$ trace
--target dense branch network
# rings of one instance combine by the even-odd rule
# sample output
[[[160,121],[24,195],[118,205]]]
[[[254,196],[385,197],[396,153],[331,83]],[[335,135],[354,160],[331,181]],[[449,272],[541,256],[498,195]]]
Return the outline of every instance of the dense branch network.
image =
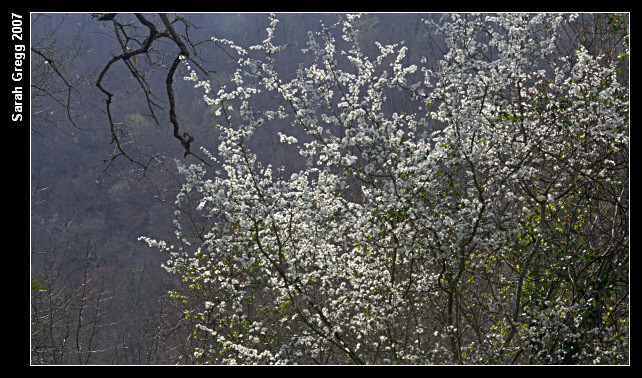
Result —
[[[33,56],[31,76],[32,98],[32,118],[43,120],[45,124],[51,124],[63,131],[64,121],[55,118],[56,111],[49,106],[45,107],[46,102],[42,97],[47,97],[64,109],[65,118],[75,129],[84,129],[79,126],[78,121],[83,115],[78,106],[81,102],[81,95],[88,72],[79,70],[76,66],[76,62],[86,51],[85,43],[81,40],[73,44],[62,42],[59,33],[68,18],[63,16],[46,32],[42,35],[38,26],[42,23],[50,21],[48,15],[40,14],[35,14],[32,21],[34,28],[31,44],[31,49]],[[33,132],[40,132],[37,127],[33,127]]]
[[[194,138],[186,132],[181,133],[176,111],[174,88],[174,76],[181,60],[187,59],[206,74],[214,71],[207,71],[194,59],[185,42],[193,49],[193,45],[185,32],[185,36],[178,35],[173,24],[181,21],[187,29],[188,24],[182,17],[177,17],[171,22],[166,14],[159,14],[164,29],[159,30],[155,24],[139,13],[134,13],[135,18],[148,30],[142,41],[140,36],[131,35],[127,30],[134,27],[130,24],[122,24],[118,21],[117,14],[102,15],[99,20],[113,22],[113,32],[119,43],[122,53],[114,56],[105,64],[98,77],[95,84],[106,97],[104,101],[110,128],[112,141],[115,145],[118,153],[110,158],[110,162],[121,155],[145,170],[157,156],[148,156],[148,160],[142,161],[137,157],[132,157],[124,148],[120,140],[116,123],[113,118],[111,106],[114,94],[104,87],[103,79],[115,62],[122,61],[138,84],[144,94],[146,103],[151,116],[158,126],[160,124],[154,108],[164,109],[153,100],[151,87],[145,78],[145,74],[137,69],[138,57],[144,57],[151,63],[151,56],[154,52],[153,45],[157,40],[166,39],[172,42],[178,49],[166,74],[166,92],[169,104],[169,115],[173,128],[173,135],[181,144],[184,150],[184,157],[193,156],[205,164],[210,165],[190,150]],[[139,45],[137,48],[130,48],[131,44]]]
[[[231,80],[233,89],[188,77],[205,89],[207,103],[220,111],[218,155],[202,150],[223,169],[210,178],[202,165],[178,166],[186,181],[176,200],[175,243],[140,238],[169,254],[165,269],[180,276],[185,284],[171,295],[186,306],[185,318],[194,331],[191,361],[198,363],[514,364],[625,363],[628,359],[628,190],[629,102],[627,81],[622,81],[622,59],[628,59],[628,42],[619,39],[619,61],[607,60],[571,38],[572,53],[559,54],[559,46],[569,41],[561,34],[576,16],[502,14],[498,15],[447,15],[438,23],[426,23],[432,35],[444,37],[438,49],[444,52],[434,66],[405,63],[406,46],[377,44],[381,54],[372,60],[361,52],[353,26],[359,15],[349,15],[311,35],[305,50],[310,63],[300,66],[292,80],[283,80],[275,57],[286,48],[275,43],[276,16],[271,15],[266,40],[247,50],[227,40],[214,39],[217,46],[226,45],[238,56],[238,67]],[[303,161],[294,172],[262,164],[250,143],[260,130],[271,126],[284,119],[295,135],[277,132],[281,143],[295,146]],[[392,103],[395,95],[407,98],[409,112],[397,112]],[[188,228],[197,216],[207,225],[195,238]],[[262,96],[279,96],[273,107]]]

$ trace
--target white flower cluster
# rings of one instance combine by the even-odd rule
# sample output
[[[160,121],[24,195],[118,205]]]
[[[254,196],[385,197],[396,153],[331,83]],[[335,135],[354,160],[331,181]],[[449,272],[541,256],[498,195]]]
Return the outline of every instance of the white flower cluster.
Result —
[[[178,253],[173,253],[167,267],[190,282],[202,283],[192,296],[206,299],[194,305],[202,310],[199,327],[209,335],[194,352],[195,358],[217,363],[456,363],[513,362],[533,351],[533,359],[596,358],[590,339],[578,332],[590,329],[590,309],[570,294],[580,275],[594,270],[563,272],[568,262],[599,247],[577,235],[598,226],[582,188],[602,183],[605,193],[626,188],[620,156],[628,147],[628,90],[616,81],[614,68],[579,48],[573,62],[554,58],[556,33],[565,19],[559,15],[500,14],[467,16],[451,15],[437,27],[448,48],[436,71],[404,64],[407,46],[377,44],[381,54],[372,60],[361,53],[352,23],[359,16],[352,16],[316,34],[312,32],[305,52],[311,54],[311,64],[299,68],[294,79],[282,82],[273,57],[284,47],[275,45],[274,32],[278,21],[272,14],[265,41],[249,49],[265,53],[260,60],[229,41],[215,40],[233,47],[240,57],[231,92],[224,86],[207,102],[226,114],[217,155],[224,173],[209,179],[202,166],[178,167],[187,180],[176,202],[180,206],[197,192],[198,210],[215,222],[192,256],[183,223],[177,223]],[[297,147],[306,167],[288,176],[284,170],[262,165],[247,141],[260,129],[282,118],[290,122],[298,137],[278,132],[279,142]],[[283,106],[259,110],[250,105],[265,93],[281,95]],[[403,95],[415,109],[402,113],[391,108],[388,98]],[[338,51],[333,31],[340,28],[351,49]],[[198,82],[208,97],[213,91],[208,82]],[[166,250],[166,244],[145,238],[149,245]],[[602,212],[615,208],[604,200]],[[543,305],[545,297],[555,298],[554,304]]]

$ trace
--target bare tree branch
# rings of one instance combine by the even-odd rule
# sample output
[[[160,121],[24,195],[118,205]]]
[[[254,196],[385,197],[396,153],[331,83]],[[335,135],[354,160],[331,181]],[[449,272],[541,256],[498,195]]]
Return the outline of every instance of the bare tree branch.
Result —
[[[181,59],[189,59],[193,62],[204,72],[209,72],[204,69],[190,57],[190,53],[181,36],[176,31],[166,14],[158,14],[166,30],[159,30],[155,24],[146,18],[143,14],[135,13],[136,19],[146,28],[147,34],[137,49],[130,49],[128,45],[129,40],[139,41],[133,36],[128,36],[125,30],[127,25],[122,24],[113,17],[109,17],[114,26],[114,33],[119,42],[122,53],[111,58],[105,65],[94,83],[105,96],[105,108],[109,123],[112,140],[116,147],[117,153],[109,159],[110,164],[117,156],[123,156],[132,163],[137,165],[146,170],[151,162],[155,160],[155,156],[149,156],[148,161],[142,161],[138,158],[125,151],[124,147],[119,138],[116,125],[114,121],[111,107],[114,94],[103,85],[105,76],[115,62],[122,61],[131,73],[131,77],[136,79],[145,96],[145,100],[152,118],[159,125],[159,121],[154,112],[154,108],[162,108],[151,99],[152,90],[141,71],[132,66],[131,60],[137,65],[139,55],[149,56],[153,51],[152,46],[155,41],[162,38],[170,40],[179,50],[167,72],[166,79],[166,92],[169,103],[169,117],[173,127],[173,135],[181,144],[184,150],[184,157],[193,156],[205,164],[210,165],[190,150],[194,137],[185,132],[181,132],[176,110],[173,78]],[[180,20],[186,22],[177,17],[174,21]],[[105,19],[105,15],[98,19]]]

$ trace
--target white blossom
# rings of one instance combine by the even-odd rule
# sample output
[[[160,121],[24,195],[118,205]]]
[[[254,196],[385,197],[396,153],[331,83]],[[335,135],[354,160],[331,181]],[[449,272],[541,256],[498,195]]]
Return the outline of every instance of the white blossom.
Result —
[[[305,52],[311,59],[288,80],[276,69],[276,56],[285,47],[276,45],[278,21],[272,14],[263,43],[248,48],[255,56],[228,40],[212,39],[233,48],[240,57],[232,82],[205,99],[217,114],[239,112],[220,127],[218,154],[206,153],[221,162],[221,173],[211,178],[202,165],[177,166],[186,180],[176,201],[177,209],[193,205],[195,213],[205,215],[208,232],[188,241],[188,228],[196,219],[176,211],[176,250],[165,268],[182,276],[186,284],[208,284],[207,289],[189,289],[190,305],[211,318],[198,324],[212,336],[210,349],[193,349],[194,357],[209,357],[220,363],[312,363],[330,355],[355,363],[514,363],[578,361],[600,362],[598,338],[618,333],[618,341],[609,341],[611,360],[623,361],[628,334],[626,321],[594,312],[598,302],[586,299],[593,295],[612,306],[622,303],[587,289],[598,285],[595,264],[573,265],[582,258],[601,259],[601,253],[620,251],[610,229],[624,230],[615,211],[628,211],[623,199],[628,161],[618,152],[628,148],[628,89],[613,78],[616,68],[578,46],[573,65],[556,58],[555,39],[562,36],[563,16],[552,14],[533,15],[504,13],[497,15],[445,15],[442,24],[425,23],[444,39],[447,50],[433,69],[405,63],[408,46],[375,42],[380,55],[366,58],[356,40],[356,14],[310,35]],[[303,162],[295,172],[262,164],[250,146],[253,135],[265,130],[278,137],[280,143],[294,146]],[[391,110],[392,94],[421,104],[408,111]],[[279,95],[279,105],[256,110],[254,100]],[[270,126],[286,120],[296,133],[271,132]],[[141,237],[150,246],[169,251],[167,243]],[[606,225],[597,213],[616,215]],[[210,82],[195,85],[211,95]],[[624,275],[625,268],[612,266],[610,272]],[[589,212],[589,197],[601,205]],[[620,242],[626,245],[628,235],[620,233]],[[601,196],[582,192],[589,187]],[[590,233],[601,227],[610,232]],[[430,56],[419,59],[426,66]],[[585,345],[581,352],[571,345]]]

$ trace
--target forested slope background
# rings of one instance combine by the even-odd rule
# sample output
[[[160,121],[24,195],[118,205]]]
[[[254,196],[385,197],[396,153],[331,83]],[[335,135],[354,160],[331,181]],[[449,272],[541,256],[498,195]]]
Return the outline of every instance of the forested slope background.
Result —
[[[572,87],[573,70],[555,72],[546,59],[533,63],[540,73],[511,83],[498,67],[471,64],[478,58],[449,55],[450,43],[468,49],[489,42],[480,34],[449,41],[435,25],[460,22],[434,14],[369,14],[358,17],[330,14],[162,14],[31,14],[31,364],[301,363],[306,364],[378,363],[391,364],[628,363],[628,15],[562,15],[559,40],[549,56],[568,56],[573,65],[599,55],[607,73],[594,74],[605,89],[581,106],[562,89],[558,98],[545,82]],[[251,202],[240,195],[231,215],[214,198],[216,193],[233,193],[232,184],[220,182],[215,192],[195,167],[200,165],[212,177],[233,177],[233,172],[270,183],[246,185],[244,195],[255,189],[259,198],[274,187],[292,188],[298,174],[333,157],[303,143],[338,141],[351,135],[342,129],[327,127],[328,140],[305,127],[309,109],[296,99],[308,87],[278,87],[299,80],[305,67],[324,67],[321,51],[336,43],[338,64],[324,66],[336,76],[319,85],[313,71],[306,71],[317,94],[332,97],[318,112],[323,122],[356,125],[363,116],[378,126],[388,116],[390,135],[378,130],[385,158],[378,170],[367,168],[380,142],[346,142],[347,158],[305,176],[320,186],[322,173],[344,177],[331,192],[346,209],[332,208],[335,219],[345,221],[358,212],[368,230],[319,231],[327,220],[309,231],[291,231],[294,215],[278,229],[242,217]],[[513,157],[534,170],[514,184],[526,198],[524,208],[511,207],[513,191],[497,186],[508,197],[502,201],[487,193],[494,168],[457,157],[466,148],[496,140],[479,130],[464,134],[447,120],[462,116],[447,91],[469,95],[480,115],[495,101],[492,125],[517,146],[540,138],[539,131],[520,129],[525,119],[550,126],[553,134],[573,129],[569,145],[583,145],[587,163],[579,152],[547,150],[545,139],[505,160],[511,171],[502,182],[508,186],[516,169],[508,163]],[[371,84],[381,80],[385,99],[366,116],[341,113],[352,105],[347,83],[366,72]],[[352,253],[366,265],[381,254],[380,281],[391,281],[391,286],[361,288],[353,282],[359,271],[351,260],[336,273],[337,257]],[[296,247],[305,234],[332,240],[317,247],[338,252],[336,257],[300,256],[288,265],[284,260],[309,246]],[[244,56],[237,47],[262,46],[263,65],[246,65],[256,82],[236,74]],[[414,193],[390,208],[367,196],[394,181],[394,193]],[[336,298],[363,298],[338,292],[346,286],[377,299],[353,309],[331,304]],[[418,205],[435,219],[462,220],[462,227],[443,221],[455,231],[425,231]],[[446,156],[427,169],[412,156],[423,148],[439,150]],[[486,90],[449,79],[478,71],[476,77],[489,78]],[[524,83],[540,88],[536,95],[527,115],[519,98]],[[208,155],[235,141],[240,148],[211,161]],[[249,88],[273,85],[274,92],[233,91],[246,79]],[[437,187],[414,179],[430,173],[444,178]],[[177,255],[155,240],[184,242]],[[270,127],[242,128],[260,117],[268,119]],[[266,205],[265,222],[276,213],[280,199]],[[548,186],[550,202],[529,190]],[[313,36],[332,43],[318,49],[308,42]],[[461,73],[450,71],[440,60],[462,64]],[[550,328],[537,328],[549,318],[562,319]],[[365,86],[354,95],[377,99]],[[348,329],[347,323],[362,321],[366,330]],[[347,328],[334,324],[340,310]],[[474,15],[462,17],[483,30]],[[563,163],[548,166],[547,153]],[[215,269],[227,279],[209,280]],[[215,246],[229,255],[215,255],[208,247]],[[266,166],[284,181],[273,182]],[[395,148],[386,144],[403,134]],[[538,168],[550,175],[539,181]],[[258,215],[266,201],[255,202]],[[291,127],[293,117],[304,127]],[[236,155],[248,160],[232,164]],[[344,276],[349,265],[355,277]],[[441,131],[451,139],[436,139]],[[360,51],[349,50],[355,40]],[[440,254],[450,248],[454,257]],[[471,240],[463,242],[466,228]]]

